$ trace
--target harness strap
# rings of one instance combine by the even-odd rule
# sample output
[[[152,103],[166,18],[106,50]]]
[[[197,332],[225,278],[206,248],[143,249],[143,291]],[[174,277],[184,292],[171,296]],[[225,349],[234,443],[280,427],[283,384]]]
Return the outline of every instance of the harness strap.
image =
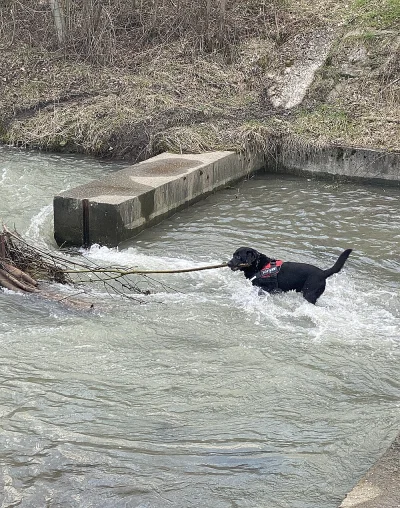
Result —
[[[271,286],[275,285],[275,288],[277,288],[277,276],[280,270],[283,261],[279,260],[271,259],[269,263],[266,265],[250,279],[252,281],[257,278],[267,279]]]

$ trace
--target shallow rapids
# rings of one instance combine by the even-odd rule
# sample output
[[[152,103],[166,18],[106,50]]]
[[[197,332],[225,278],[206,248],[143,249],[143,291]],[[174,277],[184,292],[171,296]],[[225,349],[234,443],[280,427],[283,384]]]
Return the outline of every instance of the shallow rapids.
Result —
[[[3,507],[163,507],[336,508],[349,490],[381,454],[399,431],[400,259],[400,210],[398,189],[269,175],[261,175],[218,193],[146,231],[119,250],[96,246],[81,254],[101,264],[154,269],[188,268],[227,261],[238,246],[247,245],[282,260],[310,262],[322,268],[330,267],[344,248],[355,249],[341,273],[330,278],[325,293],[313,307],[296,293],[260,297],[242,275],[225,268],[139,279],[152,293],[140,304],[106,292],[101,286],[92,286],[84,297],[96,302],[94,311],[81,311],[30,295],[0,292],[0,418],[0,500]],[[114,171],[120,167],[86,159],[23,152],[0,147],[0,218],[30,241],[55,250],[52,234],[52,198],[56,193]],[[57,288],[67,296],[74,290]]]

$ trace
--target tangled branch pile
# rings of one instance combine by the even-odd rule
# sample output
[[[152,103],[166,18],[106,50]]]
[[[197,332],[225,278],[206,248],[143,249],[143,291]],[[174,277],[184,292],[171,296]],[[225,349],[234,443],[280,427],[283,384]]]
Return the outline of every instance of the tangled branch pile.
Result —
[[[93,262],[83,262],[59,252],[53,252],[28,244],[16,231],[11,231],[4,225],[0,237],[0,286],[18,292],[41,292],[41,283],[48,282],[53,282],[70,285],[83,290],[86,284],[94,282],[100,282],[107,292],[122,295],[130,298],[135,294],[150,294],[149,288],[141,289],[137,281],[131,281],[126,273],[122,270],[100,267]],[[110,273],[113,269],[117,273]]]

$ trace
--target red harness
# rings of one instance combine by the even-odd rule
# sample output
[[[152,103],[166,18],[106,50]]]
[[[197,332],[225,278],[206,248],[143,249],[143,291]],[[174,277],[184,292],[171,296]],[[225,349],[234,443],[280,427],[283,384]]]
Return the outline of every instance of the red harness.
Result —
[[[276,278],[276,276],[280,270],[281,266],[284,262],[281,260],[271,260],[268,264],[263,267],[259,272],[261,277],[264,278],[275,276]]]

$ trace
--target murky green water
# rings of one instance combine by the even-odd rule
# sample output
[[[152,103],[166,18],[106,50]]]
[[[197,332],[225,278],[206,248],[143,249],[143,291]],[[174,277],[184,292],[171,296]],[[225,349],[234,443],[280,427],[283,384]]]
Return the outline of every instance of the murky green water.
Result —
[[[242,276],[227,269],[154,277],[166,286],[156,285],[143,306],[93,288],[88,295],[97,301],[95,312],[74,311],[58,303],[0,291],[0,486],[2,507],[166,507],[333,508],[399,432],[400,256],[399,189],[355,185],[338,185],[295,178],[263,175],[215,195],[142,234],[123,250],[94,247],[85,255],[101,263],[169,269],[227,261],[235,249],[244,244],[285,260],[308,261],[327,269],[343,248],[355,248],[343,271],[329,280],[326,292],[314,307],[295,294],[261,298]],[[55,193],[108,173],[115,168],[95,161],[25,153],[4,148],[0,150],[0,218],[35,243],[55,249],[52,237],[52,198]]]

